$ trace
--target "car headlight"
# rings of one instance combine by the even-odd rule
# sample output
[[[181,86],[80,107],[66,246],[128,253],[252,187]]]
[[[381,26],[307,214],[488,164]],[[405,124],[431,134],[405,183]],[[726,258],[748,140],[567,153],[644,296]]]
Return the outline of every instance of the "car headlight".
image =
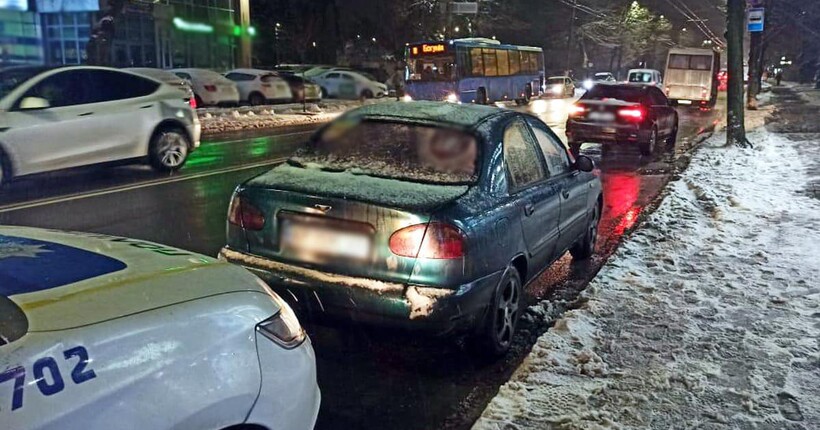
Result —
[[[445,101],[446,101],[450,103],[456,103],[458,102],[458,98],[456,94],[452,93],[451,93],[446,96]]]
[[[583,81],[583,86],[586,90],[590,90],[594,86],[594,82],[590,79],[586,79],[588,80]]]
[[[402,98],[402,101],[407,102],[411,102],[413,100],[411,96],[409,94],[405,94]]]
[[[551,87],[553,93],[561,93],[563,90],[563,86],[559,84],[556,84]]]
[[[257,331],[267,338],[273,341],[286,349],[292,349],[298,346],[304,342],[306,335],[291,307],[279,299],[278,302],[280,308],[278,312],[269,318],[257,324]]]

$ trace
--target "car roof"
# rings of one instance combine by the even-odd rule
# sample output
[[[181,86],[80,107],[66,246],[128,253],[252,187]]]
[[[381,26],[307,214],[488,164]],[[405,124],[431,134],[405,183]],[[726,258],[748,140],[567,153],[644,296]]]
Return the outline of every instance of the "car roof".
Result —
[[[22,310],[28,320],[29,331],[44,331],[61,330],[93,324],[167,306],[220,294],[244,291],[268,293],[256,278],[239,268],[217,260],[189,252],[148,242],[111,236],[20,227],[0,227],[0,286],[0,295],[10,300]]]
[[[231,70],[225,73],[239,73],[259,75],[276,74],[276,72],[267,70],[250,68],[239,68]]]
[[[387,102],[370,104],[350,111],[349,115],[359,116],[368,119],[387,119],[402,122],[420,122],[447,125],[455,125],[463,127],[473,127],[492,117],[511,113],[511,111],[495,107],[472,104],[462,104],[428,101],[414,101],[412,102]]]
[[[630,73],[634,73],[632,72],[641,73],[654,73],[652,72],[661,73],[657,70],[653,69],[631,69],[627,72]]]

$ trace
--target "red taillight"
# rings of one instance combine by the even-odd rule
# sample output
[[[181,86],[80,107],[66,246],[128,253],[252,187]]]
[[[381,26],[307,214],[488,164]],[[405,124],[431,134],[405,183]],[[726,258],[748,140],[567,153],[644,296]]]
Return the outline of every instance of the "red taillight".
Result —
[[[193,97],[187,100],[190,106],[192,109],[196,109],[197,107],[197,103],[195,97]]]
[[[586,111],[586,107],[578,105],[571,105],[568,112],[570,116],[573,116],[582,114]]]
[[[204,89],[209,92],[216,92],[217,90],[216,86],[214,85],[204,85]]]
[[[643,119],[644,113],[643,109],[637,108],[627,108],[618,110],[618,115],[627,119],[632,120],[639,121]]]
[[[428,224],[418,224],[404,228],[393,233],[389,240],[389,245],[391,252],[397,255],[407,257],[433,259],[454,259],[463,257],[465,250],[465,239],[461,231],[457,227],[444,223],[432,222]]]
[[[248,230],[261,230],[265,224],[265,217],[261,210],[250,204],[240,197],[236,195],[231,202],[229,209],[228,219],[229,223],[236,225]]]

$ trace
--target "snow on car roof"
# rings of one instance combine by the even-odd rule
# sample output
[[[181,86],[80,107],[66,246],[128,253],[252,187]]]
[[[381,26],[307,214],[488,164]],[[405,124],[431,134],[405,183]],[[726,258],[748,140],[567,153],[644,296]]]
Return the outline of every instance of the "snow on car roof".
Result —
[[[494,107],[470,104],[461,104],[427,101],[415,101],[411,102],[390,102],[367,105],[351,111],[347,115],[361,116],[367,118],[389,118],[399,120],[405,120],[409,122],[418,121],[456,125],[464,127],[472,127],[494,116],[505,114],[509,111]]]

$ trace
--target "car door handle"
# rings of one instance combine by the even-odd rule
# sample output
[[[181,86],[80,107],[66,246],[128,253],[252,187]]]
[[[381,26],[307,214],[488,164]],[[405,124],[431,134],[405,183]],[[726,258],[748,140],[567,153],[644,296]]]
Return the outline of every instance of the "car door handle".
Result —
[[[138,107],[141,109],[147,109],[153,107],[153,104],[148,104],[150,105],[145,105]]]
[[[87,112],[83,113],[77,115],[81,117],[85,116],[89,116],[94,114],[94,112]]]
[[[524,210],[525,216],[529,217],[530,216],[534,213],[535,209],[535,207],[533,203],[528,203],[524,205]]]
[[[562,189],[561,192],[561,196],[562,194],[563,198],[568,199],[570,196],[570,194],[569,190],[565,189]]]

